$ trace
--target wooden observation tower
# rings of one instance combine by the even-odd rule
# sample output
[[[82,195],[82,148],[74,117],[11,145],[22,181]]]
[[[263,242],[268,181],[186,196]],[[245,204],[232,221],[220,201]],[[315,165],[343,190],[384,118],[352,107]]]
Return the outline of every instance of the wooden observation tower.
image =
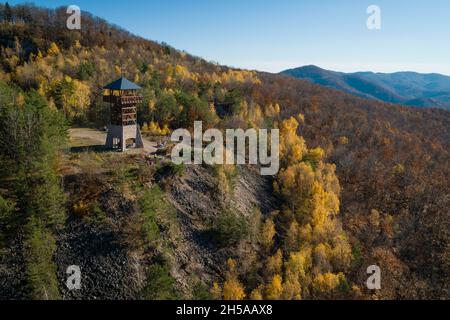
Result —
[[[112,149],[117,149],[123,152],[128,148],[143,148],[144,146],[139,126],[137,122],[137,104],[142,103],[143,99],[137,92],[142,88],[123,77],[104,87],[105,90],[103,100],[110,104],[111,122],[108,128],[106,147]]]

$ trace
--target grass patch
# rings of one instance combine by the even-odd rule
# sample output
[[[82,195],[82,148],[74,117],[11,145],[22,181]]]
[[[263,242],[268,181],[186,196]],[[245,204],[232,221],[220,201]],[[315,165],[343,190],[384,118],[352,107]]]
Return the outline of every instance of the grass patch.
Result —
[[[106,213],[102,210],[98,202],[96,201],[91,204],[90,204],[87,215],[86,214],[83,218],[86,223],[94,226],[99,227],[103,225],[107,222],[107,217]]]
[[[160,240],[160,233],[162,232],[170,234],[174,238],[176,235],[178,223],[177,222],[176,210],[167,200],[165,194],[158,185],[144,190],[139,200],[139,204],[144,220],[143,229],[149,242],[154,245]]]
[[[149,267],[147,273],[147,281],[145,286],[143,289],[141,294],[144,300],[176,300],[180,298],[174,287],[175,280],[170,274],[169,266],[165,263],[162,264],[154,264]]]
[[[90,137],[84,137],[82,138],[71,138],[70,140],[69,147],[72,148],[91,147],[99,145],[99,143],[97,140],[89,138]]]
[[[210,288],[201,282],[199,280],[193,287],[192,292],[193,300],[196,301],[204,301],[213,300],[213,296],[210,291]]]

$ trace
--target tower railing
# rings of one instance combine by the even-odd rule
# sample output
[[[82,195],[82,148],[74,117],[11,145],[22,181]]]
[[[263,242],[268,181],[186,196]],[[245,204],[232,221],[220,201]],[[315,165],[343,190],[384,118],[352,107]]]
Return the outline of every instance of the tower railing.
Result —
[[[143,102],[143,98],[140,96],[135,95],[133,96],[122,96],[106,95],[102,98],[104,102],[113,104],[121,106],[132,105],[134,105],[139,104]]]

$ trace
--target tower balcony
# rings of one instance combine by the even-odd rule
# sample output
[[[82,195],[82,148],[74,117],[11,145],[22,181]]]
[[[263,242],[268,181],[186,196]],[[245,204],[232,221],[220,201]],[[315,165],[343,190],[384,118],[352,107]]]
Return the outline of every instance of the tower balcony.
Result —
[[[131,96],[120,96],[110,95],[106,95],[102,97],[104,102],[120,106],[130,106],[139,104],[143,102],[143,100],[142,96],[135,95]]]

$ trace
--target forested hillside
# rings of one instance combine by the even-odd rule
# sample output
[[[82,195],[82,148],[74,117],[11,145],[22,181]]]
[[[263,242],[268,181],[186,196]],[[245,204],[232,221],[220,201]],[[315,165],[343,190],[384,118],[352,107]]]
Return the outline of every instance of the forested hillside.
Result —
[[[168,46],[140,38],[84,12],[81,31],[67,30],[65,8],[50,10],[27,5],[11,7],[0,4],[0,276],[0,299],[109,298],[175,299],[184,297],[199,299],[385,299],[450,298],[449,243],[450,112],[442,110],[422,110],[367,100],[285,76],[230,68],[211,63]],[[139,156],[120,156],[115,153],[71,153],[67,143],[69,126],[104,127],[109,119],[108,106],[102,102],[103,86],[123,74],[143,87],[144,102],[139,106],[139,121],[145,134],[164,135],[177,128],[192,128],[194,120],[203,120],[205,128],[280,128],[282,171],[270,179],[259,179],[246,167],[180,167],[164,162],[150,168]],[[80,261],[96,261],[106,269],[89,266],[89,294],[78,296],[66,291],[64,286],[65,270],[74,251],[83,253]],[[365,286],[367,266],[376,264],[382,268],[382,291],[369,291]],[[98,292],[92,283],[100,283],[99,278],[111,283]]]

